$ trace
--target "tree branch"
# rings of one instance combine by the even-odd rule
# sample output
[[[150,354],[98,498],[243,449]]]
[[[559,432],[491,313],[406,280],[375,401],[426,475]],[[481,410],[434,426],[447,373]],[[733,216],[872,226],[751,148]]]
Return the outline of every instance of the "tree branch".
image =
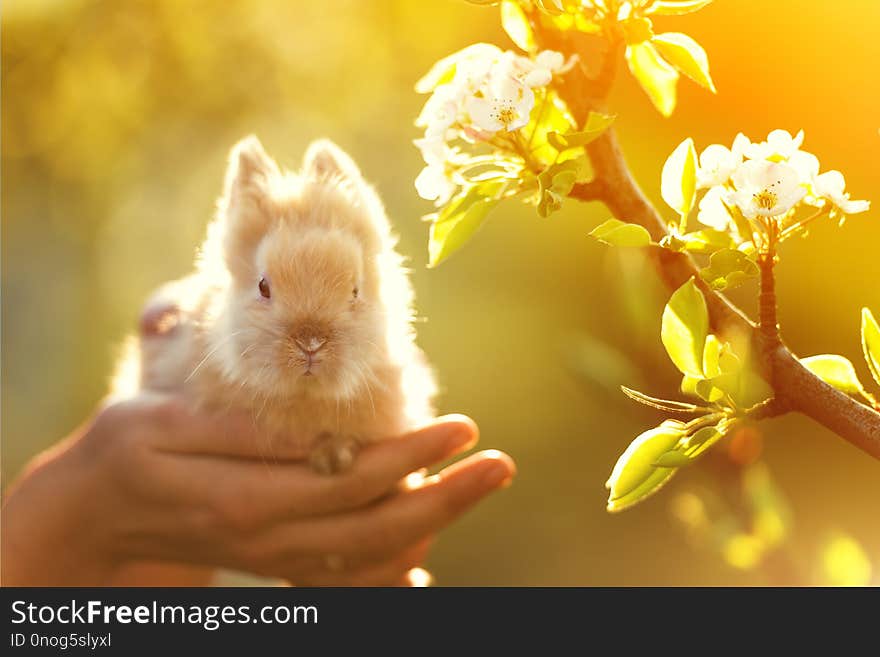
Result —
[[[774,256],[772,253],[759,256],[758,263],[760,274],[759,319],[759,326],[765,349],[773,349],[781,344],[777,315],[777,304],[775,288]]]
[[[600,200],[604,201],[608,194],[607,186],[603,178],[597,177],[588,182],[576,184],[572,189],[569,196],[578,200],[586,202]]]
[[[717,331],[732,330],[748,331],[761,358],[762,374],[774,390],[776,400],[772,406],[774,415],[784,409],[799,411],[875,458],[880,459],[880,414],[827,384],[806,369],[783,343],[774,329],[772,337],[765,336],[735,305],[703,283],[694,261],[689,255],[662,249],[650,249],[650,253],[661,278],[669,288],[676,289],[692,277],[705,295],[713,329]],[[571,196],[583,200],[601,200],[618,219],[643,225],[656,241],[667,233],[665,221],[644,195],[628,169],[614,131],[610,129],[585,148],[595,171],[595,180],[574,187]],[[616,56],[608,56],[599,75],[591,81],[580,66],[571,70],[559,86],[559,92],[579,125],[584,125],[590,111],[604,111],[604,96],[597,92],[607,92],[607,80],[616,66]],[[579,50],[566,33],[543,28],[533,15],[532,25],[541,46],[563,52],[577,52],[582,59],[586,54]],[[775,300],[772,320],[775,327]],[[603,81],[597,90],[596,79]]]

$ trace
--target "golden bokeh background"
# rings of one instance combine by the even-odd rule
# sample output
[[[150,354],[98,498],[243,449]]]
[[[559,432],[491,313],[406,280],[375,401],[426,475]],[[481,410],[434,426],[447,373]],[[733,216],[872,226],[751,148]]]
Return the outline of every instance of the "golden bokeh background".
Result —
[[[501,205],[467,248],[436,270],[425,269],[427,226],[418,219],[432,208],[417,197],[412,183],[421,166],[413,123],[423,100],[412,85],[438,58],[478,40],[510,45],[499,25],[497,10],[452,0],[188,1],[8,0],[2,7],[2,468],[4,485],[37,453],[74,428],[102,398],[118,342],[132,328],[141,303],[153,286],[187,272],[220,188],[227,149],[244,134],[256,133],[279,162],[294,168],[311,138],[328,135],[351,153],[383,196],[413,267],[421,316],[420,341],[436,365],[443,388],[441,410],[470,413],[482,427],[482,446],[507,450],[520,465],[517,481],[443,533],[428,563],[442,585],[627,585],[820,583],[815,566],[827,537],[841,533],[855,539],[874,562],[873,582],[880,581],[880,464],[804,418],[790,416],[765,423],[764,457],[794,513],[787,553],[801,574],[770,578],[766,570],[736,568],[711,549],[695,546],[670,512],[681,493],[713,481],[710,467],[690,468],[652,500],[619,516],[606,515],[604,482],[617,456],[635,435],[661,420],[651,409],[636,407],[615,389],[620,382],[660,395],[674,395],[678,377],[658,341],[660,314],[666,296],[637,256],[605,248],[585,235],[608,214],[601,206],[571,203],[545,221],[525,206]],[[620,76],[612,96],[618,129],[636,177],[659,203],[659,170],[667,154],[688,134],[702,147],[731,141],[738,130],[759,141],[773,127],[806,131],[805,149],[818,154],[824,169],[842,169],[854,197],[874,200],[874,209],[841,227],[818,225],[808,240],[787,244],[778,271],[781,322],[786,339],[797,354],[841,353],[869,380],[858,350],[859,307],[867,304],[880,313],[880,219],[878,81],[880,3],[873,1],[719,0],[696,15],[656,20],[657,31],[687,31],[707,49],[718,96],[681,81],[679,106],[671,120],[661,118],[628,74]],[[748,286],[735,295],[749,313],[754,311],[754,289]]]

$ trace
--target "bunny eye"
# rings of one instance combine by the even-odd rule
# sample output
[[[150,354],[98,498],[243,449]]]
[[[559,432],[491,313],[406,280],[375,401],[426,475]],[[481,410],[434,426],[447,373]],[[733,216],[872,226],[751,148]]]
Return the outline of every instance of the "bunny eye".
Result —
[[[352,295],[353,299],[357,299],[359,294],[359,290],[358,286],[354,286],[352,291]]]
[[[260,293],[263,297],[267,299],[271,297],[271,292],[269,284],[265,277],[264,277],[260,279],[258,286]]]

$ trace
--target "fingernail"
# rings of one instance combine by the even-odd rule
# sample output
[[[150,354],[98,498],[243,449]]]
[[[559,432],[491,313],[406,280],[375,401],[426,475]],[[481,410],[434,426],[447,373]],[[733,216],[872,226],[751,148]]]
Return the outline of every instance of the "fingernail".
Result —
[[[502,461],[494,461],[484,474],[482,478],[482,482],[486,488],[491,489],[502,487],[506,487],[510,485],[512,478],[509,468]]]
[[[468,425],[460,424],[454,424],[450,429],[450,433],[447,442],[448,446],[450,450],[463,450],[472,447],[476,442],[477,437]]]

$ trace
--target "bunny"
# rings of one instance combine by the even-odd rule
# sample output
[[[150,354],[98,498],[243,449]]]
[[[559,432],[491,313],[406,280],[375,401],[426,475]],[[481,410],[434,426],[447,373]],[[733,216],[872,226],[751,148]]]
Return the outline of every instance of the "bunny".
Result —
[[[350,468],[359,446],[412,429],[433,416],[432,399],[436,390],[432,373],[414,339],[412,289],[381,201],[350,157],[328,140],[317,140],[308,147],[301,172],[282,172],[253,135],[240,141],[231,151],[223,194],[191,275],[166,285],[153,295],[142,314],[139,335],[130,340],[112,388],[118,397],[140,390],[180,391],[199,408],[248,410],[268,440],[291,440],[318,472],[329,474]]]

